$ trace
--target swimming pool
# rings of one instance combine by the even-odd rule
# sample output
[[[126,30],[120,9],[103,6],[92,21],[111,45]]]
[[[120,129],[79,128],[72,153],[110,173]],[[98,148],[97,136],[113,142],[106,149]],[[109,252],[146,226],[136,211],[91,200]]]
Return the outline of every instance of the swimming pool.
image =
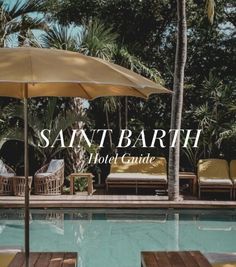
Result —
[[[183,210],[179,211],[170,209],[142,210],[124,210],[120,209],[104,210],[89,210],[77,209],[53,210],[50,209],[46,210],[31,210],[30,235],[31,251],[77,251],[79,254],[79,267],[140,267],[140,251],[157,250],[200,250],[204,252],[232,252],[236,251],[236,210],[225,211],[221,210]],[[0,246],[24,246],[24,229],[23,214],[22,210],[18,210],[0,209]]]

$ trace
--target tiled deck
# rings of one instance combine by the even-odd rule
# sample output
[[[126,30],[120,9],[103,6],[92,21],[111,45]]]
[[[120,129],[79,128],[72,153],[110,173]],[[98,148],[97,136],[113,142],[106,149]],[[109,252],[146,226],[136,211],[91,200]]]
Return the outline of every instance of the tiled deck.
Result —
[[[236,201],[219,201],[211,200],[213,201],[199,200],[186,200],[178,202],[172,201],[168,201],[167,197],[149,196],[123,195],[96,195],[90,196],[72,195],[50,196],[39,196],[31,195],[30,198],[30,207],[33,208],[202,208],[200,209],[208,208],[223,208],[236,209]],[[24,197],[4,196],[0,196],[0,208],[24,208]]]

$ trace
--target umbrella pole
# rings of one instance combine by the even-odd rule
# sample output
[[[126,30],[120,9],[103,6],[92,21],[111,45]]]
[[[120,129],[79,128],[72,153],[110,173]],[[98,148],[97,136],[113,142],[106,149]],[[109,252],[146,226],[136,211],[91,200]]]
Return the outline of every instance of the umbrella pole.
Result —
[[[27,100],[28,94],[28,84],[25,84],[24,87],[24,165],[25,185],[25,229],[24,233],[25,237],[25,267],[29,267],[29,184],[28,180],[29,172],[29,168],[28,149],[28,98]]]

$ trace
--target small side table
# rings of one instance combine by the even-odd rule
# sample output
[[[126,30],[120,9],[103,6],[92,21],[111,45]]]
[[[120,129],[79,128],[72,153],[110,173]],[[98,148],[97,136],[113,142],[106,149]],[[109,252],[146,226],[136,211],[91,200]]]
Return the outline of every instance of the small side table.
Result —
[[[13,192],[15,196],[24,196],[25,194],[25,176],[14,176],[13,179]],[[31,192],[32,179],[32,176],[30,176],[28,177],[29,181],[29,188]]]
[[[190,191],[192,191],[193,196],[196,196],[197,188],[197,178],[196,174],[195,174],[192,172],[180,172],[179,175],[179,179],[182,180],[188,180],[190,181],[189,186],[190,184]]]
[[[71,174],[70,175],[70,193],[71,195],[75,194],[75,190],[74,185],[75,177],[84,178],[86,178],[88,182],[88,195],[92,195],[93,193],[93,177],[94,177],[92,173],[73,173]]]

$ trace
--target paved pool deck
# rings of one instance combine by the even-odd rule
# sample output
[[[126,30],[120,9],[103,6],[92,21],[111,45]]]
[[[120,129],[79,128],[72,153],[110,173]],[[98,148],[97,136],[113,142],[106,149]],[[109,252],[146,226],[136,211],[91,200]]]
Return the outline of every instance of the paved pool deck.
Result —
[[[165,208],[188,209],[192,208],[207,209],[236,209],[236,201],[227,201],[205,200],[194,200],[172,201],[168,201],[167,197],[153,196],[120,195],[94,195],[90,196],[76,195],[69,195],[47,196],[42,196],[30,195],[30,207],[33,208]],[[8,196],[0,196],[0,208],[24,208],[24,197]]]

